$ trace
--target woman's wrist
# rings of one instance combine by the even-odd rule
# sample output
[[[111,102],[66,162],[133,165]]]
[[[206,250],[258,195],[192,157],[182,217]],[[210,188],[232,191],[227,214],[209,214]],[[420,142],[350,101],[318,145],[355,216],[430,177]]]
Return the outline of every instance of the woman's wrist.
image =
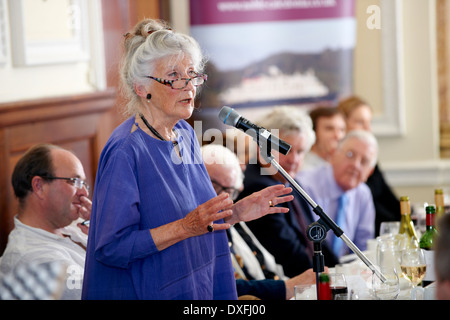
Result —
[[[239,216],[236,209],[236,204],[233,204],[233,205],[231,209],[233,213],[231,216],[224,218],[224,222],[229,223],[227,224],[233,225],[240,222],[242,220],[239,217]]]

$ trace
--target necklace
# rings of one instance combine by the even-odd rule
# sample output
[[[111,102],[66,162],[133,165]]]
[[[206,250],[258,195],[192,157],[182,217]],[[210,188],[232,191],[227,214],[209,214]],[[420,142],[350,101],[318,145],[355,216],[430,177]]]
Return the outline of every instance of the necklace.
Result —
[[[142,113],[139,113],[140,118],[141,118],[144,123],[153,134],[159,139],[163,141],[168,141],[158,133],[148,122]],[[175,147],[179,143],[176,141],[172,141]]]

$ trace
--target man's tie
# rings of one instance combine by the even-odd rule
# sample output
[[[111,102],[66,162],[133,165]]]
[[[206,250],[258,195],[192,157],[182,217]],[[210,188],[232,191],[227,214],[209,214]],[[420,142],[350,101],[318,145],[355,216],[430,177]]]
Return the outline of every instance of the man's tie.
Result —
[[[346,205],[348,200],[348,196],[344,193],[339,197],[338,202],[338,208],[337,212],[336,221],[337,225],[343,230],[345,229],[346,219]],[[337,257],[341,256],[340,255],[343,242],[344,241],[339,238],[335,237],[334,239],[333,246],[333,250]]]

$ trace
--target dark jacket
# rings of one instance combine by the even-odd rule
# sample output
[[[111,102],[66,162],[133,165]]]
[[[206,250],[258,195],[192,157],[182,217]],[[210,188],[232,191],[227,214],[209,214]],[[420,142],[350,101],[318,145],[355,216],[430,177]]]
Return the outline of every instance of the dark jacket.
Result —
[[[393,192],[390,187],[385,180],[383,175],[378,165],[376,165],[372,174],[368,179],[366,183],[369,187],[372,193],[376,213],[375,222],[375,236],[378,236],[379,234],[381,222],[386,221],[401,221],[400,207],[400,203],[399,199]]]
[[[252,221],[246,223],[261,243],[275,258],[277,263],[282,265],[286,276],[291,277],[295,276],[303,272],[312,267],[312,255],[307,253],[308,240],[305,233],[302,230],[296,217],[292,202],[288,202],[282,205],[288,207],[290,211],[284,214],[270,214],[256,220]],[[239,199],[273,185],[280,184],[271,175],[262,175],[259,164],[248,164],[245,172],[244,185],[244,189],[240,194]],[[313,222],[313,213],[308,203],[294,190],[293,194],[305,218],[309,224]],[[334,254],[328,247],[324,240],[322,243],[322,252],[325,258],[325,266],[332,267],[339,262]]]

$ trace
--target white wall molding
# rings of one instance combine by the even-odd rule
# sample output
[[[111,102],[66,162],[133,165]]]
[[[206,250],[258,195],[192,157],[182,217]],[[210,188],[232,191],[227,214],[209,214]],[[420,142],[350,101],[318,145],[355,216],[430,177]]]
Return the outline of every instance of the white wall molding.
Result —
[[[402,163],[381,163],[380,166],[389,184],[394,187],[425,187],[450,186],[450,160],[435,160],[431,161],[414,162]]]
[[[2,66],[6,64],[7,60],[7,31],[6,26],[7,28],[7,23],[6,18],[7,20],[6,11],[7,9],[5,0],[0,0],[0,66]]]
[[[378,136],[403,136],[406,131],[404,96],[403,89],[404,85],[402,60],[403,58],[403,47],[401,39],[403,38],[402,17],[402,4],[401,0],[380,0],[381,7],[382,33],[381,55],[382,63],[382,83],[381,83],[383,95],[382,99],[383,107],[383,113],[379,115],[374,116],[372,126],[373,132]]]

